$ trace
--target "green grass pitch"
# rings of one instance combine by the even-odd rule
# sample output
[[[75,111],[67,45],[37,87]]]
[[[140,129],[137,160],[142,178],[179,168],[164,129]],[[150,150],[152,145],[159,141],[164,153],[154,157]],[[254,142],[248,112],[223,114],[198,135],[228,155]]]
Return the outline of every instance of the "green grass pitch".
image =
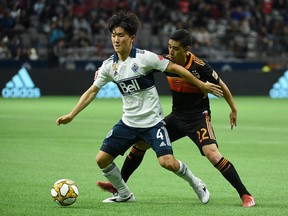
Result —
[[[112,126],[121,118],[121,99],[97,99],[81,113],[68,125],[56,126],[55,121],[58,116],[68,113],[77,102],[80,97],[43,97],[39,99],[6,99],[0,98],[0,203],[0,212],[2,216],[19,215],[79,215],[83,216],[96,215],[128,215],[182,215],[214,215],[262,215],[287,215],[288,211],[287,185],[288,173],[288,118],[287,114],[288,106],[288,100],[274,100],[267,97],[235,97],[238,107],[238,123],[236,128],[231,131],[229,125],[229,108],[223,99],[211,99],[212,113],[212,121],[221,153],[233,163],[249,191],[255,196],[256,204],[254,208],[245,209],[241,207],[241,201],[236,192],[225,180],[222,176],[199,152],[195,145],[189,139],[185,138],[173,144],[175,156],[185,162],[195,174],[201,178],[207,185],[211,194],[210,202],[206,205],[201,204],[194,192],[185,181],[160,167],[153,151],[148,151],[140,167],[129,180],[128,186],[136,196],[136,203],[106,204],[100,202],[111,194],[99,190],[95,184],[96,180],[106,181],[95,162],[95,156],[98,151],[103,139]],[[50,191],[54,182],[62,178],[68,178],[74,180],[78,185],[80,194],[76,203],[68,207],[62,207],[52,202]],[[171,97],[160,97],[165,114],[169,114],[171,107]],[[118,157],[115,161],[120,168],[125,157]]]

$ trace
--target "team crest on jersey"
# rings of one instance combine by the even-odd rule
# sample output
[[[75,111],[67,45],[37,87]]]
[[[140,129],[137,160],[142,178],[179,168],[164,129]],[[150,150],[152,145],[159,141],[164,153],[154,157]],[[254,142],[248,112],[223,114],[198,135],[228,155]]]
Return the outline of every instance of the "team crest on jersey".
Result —
[[[161,60],[165,59],[164,58],[163,56],[159,55],[158,54],[158,58]]]
[[[135,63],[134,63],[131,68],[131,69],[134,73],[138,72],[139,68],[139,66]]]
[[[113,63],[113,71],[115,72],[116,71],[117,73],[117,64],[115,63]]]

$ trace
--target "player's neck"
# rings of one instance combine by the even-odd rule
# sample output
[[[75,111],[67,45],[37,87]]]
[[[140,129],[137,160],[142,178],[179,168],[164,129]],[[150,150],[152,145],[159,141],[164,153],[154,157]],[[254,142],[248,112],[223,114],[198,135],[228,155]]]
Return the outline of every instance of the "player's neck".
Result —
[[[128,58],[129,54],[130,53],[126,54],[127,53],[123,54],[117,53],[118,57],[118,61],[119,60],[123,62]]]
[[[186,64],[187,60],[187,56],[184,58],[183,58],[176,63],[184,67]]]
[[[132,48],[132,45],[130,49],[127,49],[127,51],[119,52],[117,52],[118,58],[119,60],[124,62],[129,56]]]

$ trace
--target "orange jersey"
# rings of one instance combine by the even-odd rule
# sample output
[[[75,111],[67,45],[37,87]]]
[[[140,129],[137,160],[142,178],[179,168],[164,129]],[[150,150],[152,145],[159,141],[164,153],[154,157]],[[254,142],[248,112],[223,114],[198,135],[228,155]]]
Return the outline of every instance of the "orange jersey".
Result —
[[[189,82],[184,79],[180,77],[171,77],[167,76],[168,82],[172,91],[180,92],[191,93],[197,93],[201,94],[202,92],[201,90]]]
[[[210,111],[209,101],[208,97],[204,98],[203,92],[197,87],[192,84],[181,77],[179,75],[167,72],[166,74],[169,85],[172,93],[173,101],[173,112],[193,115],[197,113],[205,111],[205,110]],[[184,67],[192,73],[196,77],[204,82],[208,81],[215,84],[219,84],[219,79],[218,75],[206,61],[198,58],[189,51],[187,58],[187,60]]]

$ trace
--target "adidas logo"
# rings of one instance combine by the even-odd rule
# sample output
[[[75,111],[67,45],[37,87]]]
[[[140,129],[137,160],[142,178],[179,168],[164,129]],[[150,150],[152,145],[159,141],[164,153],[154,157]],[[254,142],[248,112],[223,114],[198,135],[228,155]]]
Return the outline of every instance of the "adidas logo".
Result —
[[[5,98],[38,98],[41,96],[40,89],[35,87],[35,86],[26,68],[21,68],[16,75],[13,76],[11,81],[7,82],[5,87],[2,91],[2,96]]]
[[[288,69],[285,73],[284,71],[284,75],[280,77],[276,83],[273,86],[269,93],[270,97],[273,98],[288,98]]]
[[[117,86],[114,82],[109,82],[105,85],[104,85],[98,93],[96,97],[99,98],[120,98],[121,96],[121,94]]]

